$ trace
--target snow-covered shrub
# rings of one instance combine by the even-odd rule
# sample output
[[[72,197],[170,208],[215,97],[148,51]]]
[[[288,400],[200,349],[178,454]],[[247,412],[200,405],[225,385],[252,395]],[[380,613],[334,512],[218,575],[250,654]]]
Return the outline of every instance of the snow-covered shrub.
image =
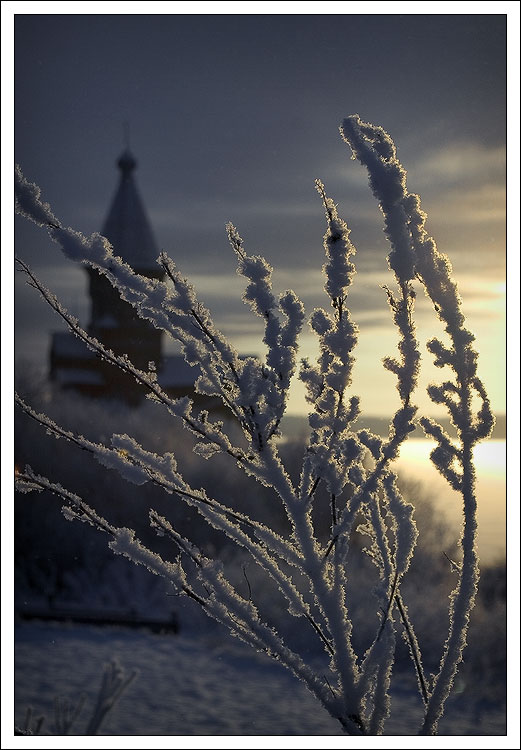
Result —
[[[381,734],[390,711],[390,689],[398,632],[407,642],[425,712],[420,734],[434,734],[461,661],[477,585],[475,469],[472,460],[473,445],[490,434],[494,420],[485,390],[478,376],[473,336],[466,328],[449,261],[427,234],[419,197],[407,191],[406,175],[389,134],[354,115],[345,120],[340,130],[354,157],[367,167],[371,188],[380,205],[391,250],[387,259],[395,284],[386,287],[390,311],[399,337],[397,355],[384,358],[384,367],[395,375],[400,402],[385,439],[355,426],[360,412],[359,398],[349,392],[358,330],[349,310],[348,295],[355,276],[354,254],[348,228],[320,180],[316,183],[326,214],[324,277],[329,309],[315,309],[309,321],[321,349],[316,363],[302,361],[299,375],[308,392],[310,437],[303,453],[298,480],[292,479],[281,460],[278,437],[291,383],[297,368],[298,337],[305,317],[302,303],[292,290],[275,297],[271,283],[272,269],[262,257],[248,255],[236,228],[228,224],[228,236],[238,259],[238,273],[246,279],[245,301],[264,322],[265,360],[241,359],[214,324],[192,288],[164,252],[158,259],[168,282],[145,279],[114,255],[109,242],[97,233],[88,237],[63,226],[40,196],[40,190],[17,171],[17,211],[48,230],[68,258],[99,270],[140,314],[179,342],[188,361],[199,365],[198,393],[220,397],[243,438],[204,411],[197,413],[189,397],[173,400],[158,385],[154,371],[141,371],[125,356],[118,356],[86,333],[20,259],[19,267],[75,334],[107,361],[129,373],[148,390],[150,399],[184,424],[196,439],[194,449],[202,460],[222,453],[251,479],[246,513],[192,485],[182,473],[172,452],[147,450],[128,434],[115,434],[107,445],[65,428],[18,398],[19,407],[57,437],[66,439],[138,487],[153,484],[195,508],[205,521],[249,553],[253,563],[269,574],[285,604],[283,624],[263,619],[247,576],[231,583],[222,564],[209,556],[155,509],[148,513],[153,530],[174,544],[175,560],[156,552],[130,527],[116,525],[76,494],[25,466],[16,476],[19,491],[49,489],[67,502],[63,509],[66,519],[86,521],[109,535],[111,549],[164,578],[246,643],[273,656],[300,678],[349,735]],[[390,466],[417,421],[437,445],[430,457],[438,471],[462,497],[464,519],[458,559],[453,563],[457,580],[450,598],[447,637],[439,665],[431,677],[427,676],[402,586],[418,539],[412,506],[404,500]],[[414,320],[416,287],[423,287],[446,331],[446,340],[433,339],[427,344],[437,366],[452,369],[452,379],[428,387],[432,401],[445,406],[458,435],[454,440],[432,418],[419,417],[413,400],[421,361]],[[358,644],[352,591],[356,590],[355,539],[374,565],[372,617],[363,618],[372,635],[361,651]],[[274,491],[285,517],[286,529],[274,528],[262,514],[255,482]],[[330,662],[319,665],[281,635],[297,629],[307,629]],[[329,519],[325,537],[315,510],[326,493]]]

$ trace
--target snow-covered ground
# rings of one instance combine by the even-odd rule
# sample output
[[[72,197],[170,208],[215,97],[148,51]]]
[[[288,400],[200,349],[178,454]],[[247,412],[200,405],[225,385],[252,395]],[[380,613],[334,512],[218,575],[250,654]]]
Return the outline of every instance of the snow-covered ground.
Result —
[[[301,683],[286,670],[267,657],[256,653],[236,639],[224,636],[212,629],[192,634],[185,630],[179,635],[159,635],[121,628],[21,622],[15,629],[15,722],[23,727],[27,707],[32,706],[35,716],[46,715],[41,734],[52,734],[55,696],[65,697],[75,702],[82,692],[88,693],[86,702],[71,734],[83,734],[101,681],[104,664],[116,657],[126,671],[139,670],[139,676],[130,685],[105,720],[99,733],[105,735],[261,735],[298,735],[317,736],[342,735],[340,728]],[[448,701],[445,717],[440,721],[440,735],[505,735],[505,710],[470,704],[459,694]],[[405,676],[393,694],[392,714],[385,733],[393,736],[416,734],[421,716],[420,700]]]

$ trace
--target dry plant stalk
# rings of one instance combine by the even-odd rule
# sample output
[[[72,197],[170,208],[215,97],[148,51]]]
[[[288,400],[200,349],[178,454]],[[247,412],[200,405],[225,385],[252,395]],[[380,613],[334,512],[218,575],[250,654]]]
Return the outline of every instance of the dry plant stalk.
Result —
[[[368,170],[371,188],[380,206],[390,247],[388,262],[394,276],[394,287],[386,287],[390,311],[399,336],[397,356],[384,358],[384,367],[394,374],[401,402],[385,439],[353,425],[361,412],[359,398],[349,394],[358,329],[349,312],[348,294],[355,275],[354,254],[348,228],[319,180],[316,185],[324,206],[326,220],[324,277],[329,309],[314,309],[309,322],[321,349],[315,364],[302,360],[299,376],[307,388],[311,434],[303,457],[299,483],[294,485],[280,459],[277,438],[297,364],[298,340],[305,318],[303,304],[292,290],[275,297],[271,286],[272,269],[263,257],[248,255],[235,226],[227,225],[229,239],[238,260],[238,272],[247,282],[243,298],[264,322],[265,361],[240,357],[215,325],[194,291],[165,252],[157,259],[166,274],[167,282],[142,277],[115,255],[108,241],[98,233],[87,237],[63,225],[40,198],[40,189],[17,171],[16,189],[17,211],[46,229],[68,258],[99,270],[139,314],[179,342],[187,361],[201,368],[195,391],[220,398],[245,437],[246,447],[236,445],[228,423],[218,422],[205,411],[197,413],[190,398],[173,399],[159,387],[155,371],[142,371],[89,335],[20,259],[19,266],[31,284],[92,350],[139,381],[151,397],[197,437],[195,451],[205,458],[224,452],[253,480],[273,489],[281,499],[291,530],[286,536],[190,486],[179,472],[174,455],[147,452],[129,435],[113,435],[111,445],[98,444],[62,427],[17,398],[20,407],[56,436],[70,441],[137,485],[151,481],[195,508],[207,523],[224,533],[266,570],[287,600],[289,616],[309,622],[331,662],[328,676],[315,670],[298,651],[287,646],[274,624],[264,622],[254,601],[245,598],[231,585],[218,561],[209,559],[188,539],[182,537],[167,519],[150,510],[151,527],[171,540],[180,554],[172,564],[143,545],[131,528],[117,528],[106,522],[86,501],[27,467],[16,477],[19,491],[49,489],[65,501],[63,511],[67,519],[85,521],[109,535],[112,550],[164,577],[245,642],[275,658],[301,679],[348,735],[381,735],[390,710],[389,693],[398,627],[405,630],[425,710],[420,734],[434,735],[463,652],[479,574],[476,547],[476,499],[472,447],[491,433],[494,421],[484,387],[478,376],[473,336],[466,328],[449,261],[427,234],[419,197],[407,191],[406,175],[389,134],[354,115],[343,121],[340,133],[354,155]],[[438,671],[429,684],[424,675],[420,648],[400,588],[416,545],[417,533],[412,506],[401,497],[391,465],[419,416],[413,400],[421,361],[414,321],[415,292],[412,284],[421,282],[448,335],[448,345],[435,338],[427,344],[437,366],[452,368],[453,379],[428,388],[432,401],[445,405],[459,437],[453,441],[439,424],[426,417],[418,419],[427,435],[438,443],[430,456],[437,470],[462,497],[464,516],[458,581],[450,600],[450,627]],[[346,587],[349,571],[346,561],[353,529],[362,530],[369,540],[367,550],[380,575],[374,603],[380,620],[370,647],[363,654],[355,653]],[[327,488],[331,507],[331,533],[326,545],[320,542],[311,516],[318,483]],[[473,398],[481,402],[476,414],[472,409]]]

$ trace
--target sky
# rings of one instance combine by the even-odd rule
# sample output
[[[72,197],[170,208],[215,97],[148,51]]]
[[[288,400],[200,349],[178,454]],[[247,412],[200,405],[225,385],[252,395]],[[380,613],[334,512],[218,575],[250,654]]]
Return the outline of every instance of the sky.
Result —
[[[100,230],[118,181],[116,161],[124,146],[124,123],[129,123],[130,146],[139,163],[135,176],[159,246],[168,252],[214,314],[215,321],[242,353],[262,353],[262,324],[241,301],[242,285],[224,227],[229,220],[236,225],[250,254],[263,254],[274,267],[275,289],[294,288],[308,310],[329,304],[322,288],[324,214],[313,180],[320,178],[350,227],[358,273],[350,297],[352,315],[361,329],[352,392],[360,395],[365,414],[389,416],[399,404],[394,377],[380,366],[382,357],[392,354],[396,341],[382,285],[393,281],[385,260],[388,250],[379,209],[369,190],[366,173],[341,140],[338,129],[344,117],[354,113],[390,132],[407,172],[409,191],[420,193],[429,231],[451,260],[470,329],[475,333],[482,375],[496,412],[505,412],[506,150],[506,13],[469,14],[235,13],[206,14],[20,13],[15,16],[14,55],[14,157],[28,179],[38,184],[60,221],[88,234]],[[73,313],[87,324],[86,271],[64,259],[43,231],[17,216],[14,227],[17,252]],[[61,328],[58,320],[18,273],[15,280],[15,350],[17,371],[46,366],[51,331]],[[418,298],[418,331],[421,343],[442,331],[423,297]],[[438,414],[425,393],[426,383],[441,376],[424,353],[425,366],[416,401],[426,413]],[[317,343],[306,328],[301,341],[301,356],[315,356]],[[290,413],[306,412],[302,387],[293,390]],[[327,8],[350,9],[351,3],[331,3]],[[395,7],[427,7],[433,4],[404,3]],[[48,5],[16,3],[39,11]],[[500,8],[508,3],[483,4],[489,8]],[[78,8],[101,5],[76,3]]]

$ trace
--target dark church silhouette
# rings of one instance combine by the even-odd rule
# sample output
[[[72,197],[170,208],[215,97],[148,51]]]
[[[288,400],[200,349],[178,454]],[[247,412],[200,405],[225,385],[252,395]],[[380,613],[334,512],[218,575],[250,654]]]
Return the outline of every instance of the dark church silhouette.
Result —
[[[194,382],[199,373],[198,368],[189,366],[181,355],[162,355],[163,332],[137,315],[133,307],[122,299],[107,278],[94,269],[87,267],[90,302],[90,320],[86,330],[117,354],[126,353],[134,365],[147,372],[151,362],[157,371],[159,384],[172,396],[193,395]],[[121,174],[118,186],[101,232],[112,244],[115,255],[119,256],[137,272],[147,277],[162,280],[165,274],[156,261],[159,251],[133,176],[137,163],[127,148],[116,162]],[[124,371],[105,361],[68,330],[53,333],[50,352],[50,379],[61,388],[75,391],[85,396],[116,398],[133,405],[139,404],[146,394],[146,389]]]

